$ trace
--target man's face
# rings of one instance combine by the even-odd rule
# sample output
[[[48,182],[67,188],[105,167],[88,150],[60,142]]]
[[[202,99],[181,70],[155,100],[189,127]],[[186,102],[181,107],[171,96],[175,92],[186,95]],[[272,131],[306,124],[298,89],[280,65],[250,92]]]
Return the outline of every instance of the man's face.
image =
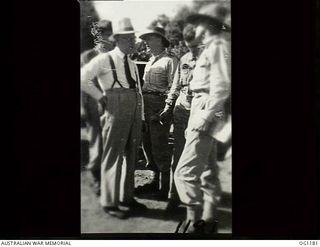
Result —
[[[101,41],[103,44],[105,49],[110,50],[112,50],[114,46],[114,43],[109,40],[109,38],[112,34],[112,32],[108,31],[104,31],[104,33],[103,31],[101,35],[102,37],[102,41]]]
[[[153,52],[159,50],[160,47],[162,47],[162,38],[157,35],[151,35],[153,34],[146,36],[145,41],[147,45],[148,49],[149,47],[152,53]]]
[[[185,43],[188,48],[193,55],[193,56],[197,56],[199,52],[199,46],[201,42],[198,40],[194,40],[190,42],[185,41]]]
[[[126,54],[129,54],[134,52],[135,50],[135,35],[133,34],[124,34],[122,35],[118,35],[117,40],[117,45],[122,52]]]
[[[198,24],[197,24],[195,32],[195,41],[199,42],[200,44],[203,40],[206,32],[206,25],[205,25],[201,23],[200,23]]]

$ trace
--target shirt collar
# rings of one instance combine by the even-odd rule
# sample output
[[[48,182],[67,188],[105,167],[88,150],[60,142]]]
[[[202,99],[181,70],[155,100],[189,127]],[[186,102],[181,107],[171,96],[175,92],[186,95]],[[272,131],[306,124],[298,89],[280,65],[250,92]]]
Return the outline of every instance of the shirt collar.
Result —
[[[115,47],[114,49],[114,53],[122,59],[123,59],[125,55],[119,48],[120,47]]]
[[[190,50],[189,52],[188,59],[189,62],[197,60],[198,56],[199,58],[199,53],[197,57],[196,55],[195,58]]]
[[[152,61],[158,60],[160,58],[166,54],[166,50],[165,50],[159,54],[155,56],[154,55],[151,57]]]

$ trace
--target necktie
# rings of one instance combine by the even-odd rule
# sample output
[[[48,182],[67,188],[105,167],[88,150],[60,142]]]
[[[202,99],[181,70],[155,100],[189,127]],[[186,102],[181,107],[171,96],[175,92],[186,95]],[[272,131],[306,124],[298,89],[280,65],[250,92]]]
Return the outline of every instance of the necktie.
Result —
[[[131,77],[130,68],[129,70],[128,58],[126,54],[124,57],[124,65],[126,78],[130,86],[130,88],[136,88],[136,84],[135,80]]]

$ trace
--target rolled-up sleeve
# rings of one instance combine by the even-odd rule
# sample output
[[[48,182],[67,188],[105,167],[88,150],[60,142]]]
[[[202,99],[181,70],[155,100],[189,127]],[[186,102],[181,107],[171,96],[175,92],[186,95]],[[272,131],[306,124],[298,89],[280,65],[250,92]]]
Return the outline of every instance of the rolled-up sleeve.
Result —
[[[212,45],[209,49],[209,54],[212,55],[208,57],[210,64],[210,86],[209,90],[210,90],[209,96],[205,106],[205,109],[202,113],[202,118],[208,121],[213,121],[217,113],[223,110],[225,101],[231,93],[231,82],[230,67],[231,55],[229,50],[225,43],[222,42],[216,45]]]
[[[168,75],[167,73],[168,83],[168,89],[171,88],[174,78],[178,63],[178,59],[174,57],[170,59],[168,63],[167,71]]]
[[[178,64],[175,73],[172,85],[168,94],[166,101],[169,105],[172,105],[173,103],[178,97],[180,93],[180,91],[182,87],[180,81],[180,77],[179,68],[180,64]]]

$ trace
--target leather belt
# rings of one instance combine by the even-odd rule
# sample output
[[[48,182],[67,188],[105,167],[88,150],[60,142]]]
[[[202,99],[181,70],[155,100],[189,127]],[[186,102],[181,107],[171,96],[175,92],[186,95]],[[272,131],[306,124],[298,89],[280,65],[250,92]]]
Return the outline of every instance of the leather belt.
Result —
[[[141,93],[145,94],[149,94],[159,96],[166,96],[166,93],[153,91],[144,91]]]

